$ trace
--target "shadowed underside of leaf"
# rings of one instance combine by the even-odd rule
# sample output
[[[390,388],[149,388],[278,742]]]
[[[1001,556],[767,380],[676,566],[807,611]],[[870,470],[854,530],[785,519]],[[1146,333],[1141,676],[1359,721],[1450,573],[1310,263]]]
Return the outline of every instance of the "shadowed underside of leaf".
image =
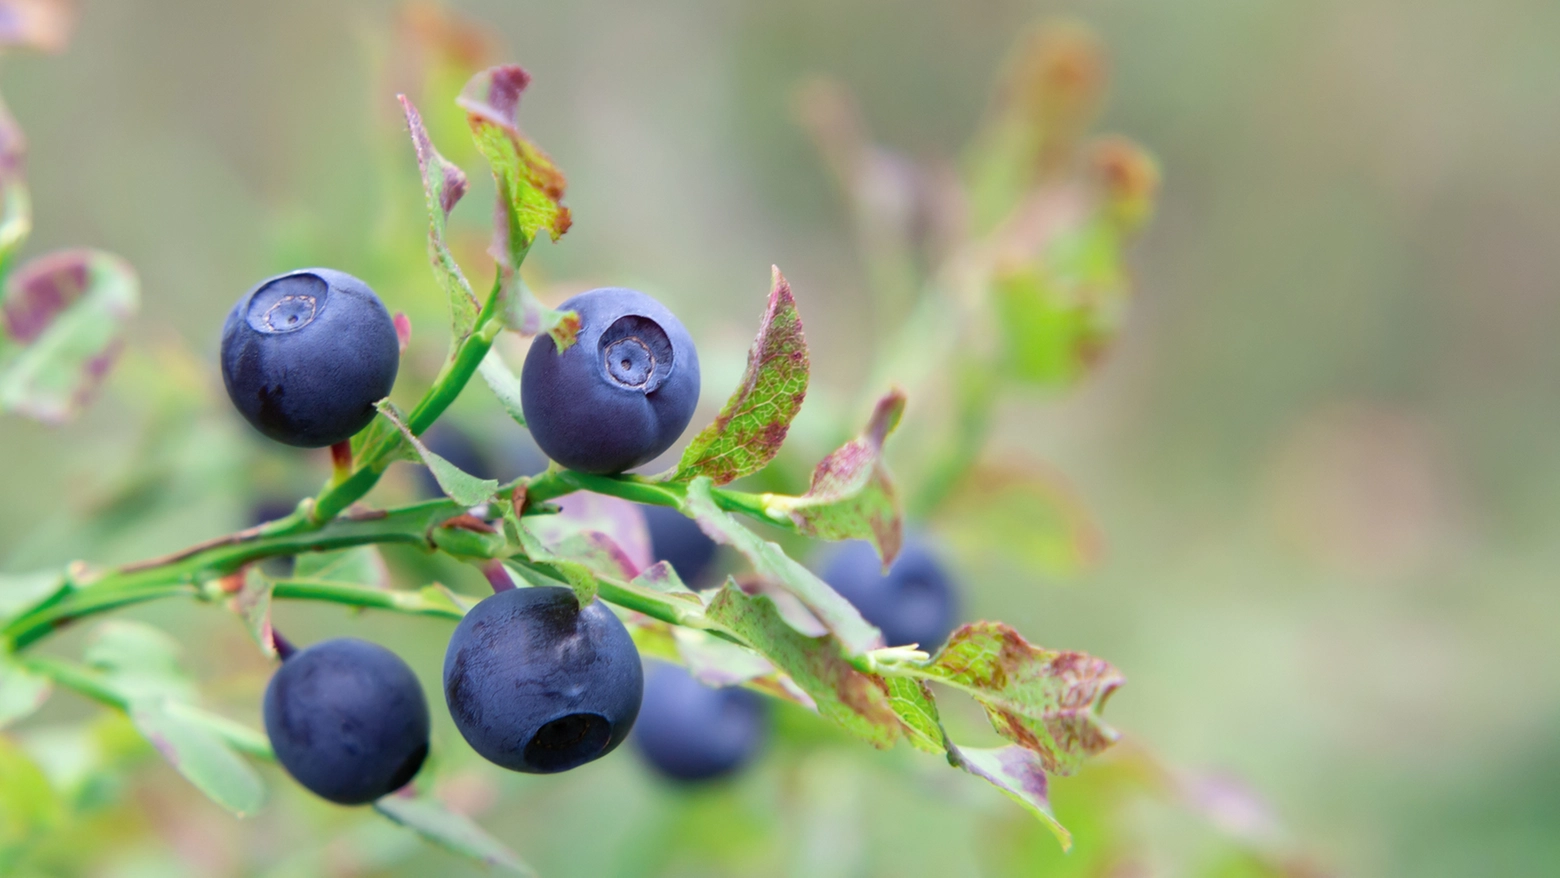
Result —
[[[54,252],[26,263],[7,281],[3,306],[6,335],[20,344],[0,364],[0,409],[18,412],[45,422],[60,422],[72,416],[86,404],[119,354],[124,326],[139,307],[139,285],[135,273],[121,258],[99,251],[82,249]]]
[[[859,672],[842,656],[840,644],[834,637],[807,637],[786,622],[769,596],[749,596],[733,581],[729,581],[712,600],[707,610],[708,617],[744,639],[782,670],[815,701],[819,713],[879,748],[890,747],[899,736],[901,725],[889,703],[889,695],[882,680]]]
[[[894,486],[882,458],[882,444],[896,426],[903,412],[906,397],[896,389],[879,401],[863,434],[827,456],[814,471],[809,489],[804,496],[764,495],[765,513],[790,519],[802,533],[827,540],[864,539],[872,542],[887,565],[897,556],[902,540],[902,518]]]
[[[432,797],[407,797],[392,795],[380,799],[374,805],[374,810],[394,822],[413,830],[426,839],[455,853],[518,874],[535,876],[535,872],[512,851],[469,818],[448,808]]]
[[[700,475],[709,477],[719,486],[763,469],[779,450],[805,396],[809,378],[809,357],[801,322],[789,284],[775,266],[772,278],[772,288],[761,327],[749,352],[744,377],[713,423],[700,432],[683,453],[673,478],[685,481]]]
[[[463,89],[456,103],[465,110],[478,149],[490,164],[497,189],[494,238],[490,250],[502,273],[505,325],[524,334],[550,333],[560,350],[572,344],[579,327],[577,316],[544,308],[526,288],[517,272],[538,233],[546,232],[556,242],[573,222],[568,208],[561,204],[567,180],[545,151],[519,133],[519,101],[531,77],[517,65],[492,67],[475,75]]]
[[[47,678],[33,673],[4,656],[0,656],[0,730],[33,713],[47,700],[52,689],[52,684]]]
[[[178,711],[178,705],[162,699],[151,698],[133,701],[128,712],[133,724],[176,770],[211,799],[238,816],[253,815],[264,800],[264,788],[256,771],[210,729],[189,720]]]
[[[953,686],[971,694],[985,709],[995,729],[1006,738],[1037,754],[1046,772],[1064,775],[1074,772],[1086,757],[1105,750],[1120,736],[1098,717],[1108,696],[1125,681],[1111,664],[1083,653],[1047,650],[1031,645],[1007,624],[979,621],[956,630],[941,651],[918,669],[926,678]]]
[[[405,95],[398,95],[408,125],[422,179],[429,222],[427,248],[434,274],[450,303],[453,328],[452,351],[475,328],[480,306],[445,239],[448,216],[467,190],[467,179],[462,171],[439,154],[431,142],[420,113]]]
[[[443,492],[457,503],[469,507],[486,502],[492,498],[498,488],[497,480],[481,479],[464,472],[453,464],[431,451],[406,425],[405,420],[388,400],[382,400],[376,406],[382,415],[399,431],[415,457],[428,467]]]
[[[1048,797],[1049,779],[1038,754],[1018,746],[1010,746],[992,749],[962,748],[949,744],[948,759],[951,764],[990,782],[1045,823],[1055,835],[1065,850],[1071,849],[1072,835],[1054,816]]]
[[[881,633],[861,617],[859,611],[803,565],[790,558],[777,544],[763,539],[715,505],[711,495],[712,484],[708,477],[698,477],[689,485],[686,506],[705,533],[717,542],[732,546],[745,556],[758,575],[770,583],[794,596],[853,656],[882,645]]]

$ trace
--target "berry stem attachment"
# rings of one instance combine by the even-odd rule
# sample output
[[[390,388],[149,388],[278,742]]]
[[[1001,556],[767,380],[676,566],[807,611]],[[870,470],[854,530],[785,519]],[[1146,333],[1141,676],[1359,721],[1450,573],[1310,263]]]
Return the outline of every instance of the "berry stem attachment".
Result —
[[[285,661],[297,652],[297,650],[293,643],[282,635],[280,631],[276,630],[273,625],[271,632],[271,637],[276,653],[281,660]]]
[[[488,580],[495,594],[514,589],[515,583],[501,561],[494,559],[481,564],[481,569],[484,575]]]
[[[352,451],[350,439],[330,445],[330,451],[333,468],[332,483],[338,485],[345,481],[351,474],[352,464]]]

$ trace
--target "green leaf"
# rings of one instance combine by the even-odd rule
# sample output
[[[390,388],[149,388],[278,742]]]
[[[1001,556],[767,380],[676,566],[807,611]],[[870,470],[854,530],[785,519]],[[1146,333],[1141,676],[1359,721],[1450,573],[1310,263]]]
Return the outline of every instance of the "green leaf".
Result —
[[[535,876],[536,872],[507,847],[489,834],[470,818],[450,810],[437,800],[427,796],[411,797],[392,795],[379,799],[374,805],[374,810],[394,822],[413,830],[424,838],[459,855],[518,874]]]
[[[3,304],[6,335],[16,343],[0,363],[0,410],[16,412],[44,422],[57,423],[70,418],[88,402],[119,353],[123,328],[139,306],[139,283],[131,267],[117,256],[94,250],[69,250],[49,254],[28,262],[7,279]]]
[[[1005,344],[1006,375],[1018,381],[1044,386],[1064,386],[1076,380],[1100,360],[1124,319],[1129,291],[1119,232],[1111,222],[1096,220],[1078,228],[1064,230],[1047,243],[1039,257],[996,276],[993,283],[994,301]]]
[[[636,504],[616,497],[580,491],[557,498],[558,514],[527,516],[523,519],[525,529],[537,538],[555,555],[571,558],[581,562],[598,574],[623,579],[633,579],[652,564],[649,535],[643,514]]]
[[[388,589],[391,585],[389,569],[377,547],[372,545],[364,545],[337,551],[301,554],[295,559],[293,571],[287,578],[361,585],[377,589]]]
[[[410,132],[423,184],[429,222],[427,246],[429,258],[436,278],[450,302],[453,334],[451,352],[474,330],[481,306],[446,242],[446,227],[449,214],[467,190],[467,179],[462,171],[439,154],[431,142],[420,113],[405,95],[398,95]]]
[[[783,671],[815,701],[819,714],[879,748],[891,747],[903,728],[890,704],[883,680],[860,672],[843,657],[840,640],[830,635],[811,637],[796,630],[782,615],[769,595],[749,595],[732,580],[728,580],[709,604],[706,616],[743,639]]]
[[[941,754],[946,752],[948,742],[940,724],[940,716],[931,692],[924,682],[904,677],[889,676],[884,678],[887,686],[891,706],[906,730],[906,737],[916,748],[927,752]]]
[[[496,350],[490,348],[479,366],[479,373],[512,419],[521,426],[526,426],[520,394],[520,381]]]
[[[4,865],[6,858],[60,822],[65,817],[65,808],[40,768],[19,746],[8,737],[0,736],[0,866]]]
[[[515,534],[528,558],[555,573],[573,589],[579,605],[585,607],[595,600],[598,589],[597,573],[589,565],[557,553],[548,547],[523,522],[515,528]],[[601,563],[600,556],[591,556],[593,561]]]
[[[1119,734],[1100,719],[1099,713],[1109,695],[1125,681],[1111,664],[1083,653],[1047,650],[1031,645],[1009,626],[996,622],[978,622],[959,627],[935,656],[916,667],[916,674],[957,688],[973,696],[984,707],[994,728],[1004,737],[1037,754],[1045,771],[1063,775],[1073,773],[1087,757],[1103,751],[1119,738]]]
[[[550,310],[541,305],[519,279],[519,268],[537,235],[545,231],[556,242],[568,229],[572,221],[569,209],[561,204],[567,180],[548,155],[520,133],[518,115],[520,98],[531,79],[521,67],[510,65],[489,68],[471,78],[456,101],[466,111],[476,145],[490,165],[498,191],[494,238],[490,251],[499,266],[505,305],[506,326],[529,336],[544,332],[552,336],[560,351],[572,344],[579,327],[577,314]]]
[[[683,482],[698,476],[709,476],[719,486],[763,469],[780,449],[792,421],[803,403],[809,380],[809,357],[801,322],[789,284],[775,266],[768,305],[758,334],[750,350],[744,377],[713,423],[700,432],[687,447],[672,478]]]
[[[863,434],[827,456],[815,469],[808,491],[801,497],[764,494],[765,513],[778,519],[789,519],[801,533],[827,540],[864,539],[873,542],[886,565],[897,556],[902,538],[902,518],[895,489],[882,458],[882,443],[898,424],[905,405],[904,395],[896,389],[880,399]]]
[[[56,569],[31,573],[13,574],[0,574],[0,621],[8,620],[39,609],[61,598],[72,590],[65,575]]]
[[[38,710],[47,699],[52,689],[52,684],[47,678],[23,668],[5,656],[0,656],[0,730]]]
[[[696,519],[705,533],[718,542],[734,547],[747,558],[759,575],[792,595],[854,656],[882,645],[881,633],[861,617],[859,611],[803,565],[790,558],[777,544],[763,539],[715,505],[711,494],[712,484],[708,477],[698,477],[689,485],[685,507]]]
[[[951,764],[990,782],[1045,823],[1066,850],[1072,847],[1072,835],[1055,817],[1049,799],[1049,779],[1038,754],[1019,746],[1010,746],[992,749],[960,748],[949,743],[948,758]]]
[[[243,585],[230,601],[230,608],[243,619],[249,632],[267,658],[274,658],[278,656],[270,611],[273,592],[273,582],[254,565],[244,571]]]
[[[89,666],[101,672],[109,686],[127,700],[168,697],[177,700],[188,700],[194,696],[194,682],[181,666],[182,645],[169,634],[153,626],[131,620],[111,619],[97,626],[89,635],[84,657]]]
[[[673,627],[671,633],[679,656],[692,675],[706,685],[720,687],[737,685],[775,673],[775,667],[770,661],[750,649],[693,628]]]
[[[429,450],[407,426],[403,417],[388,400],[381,400],[376,406],[383,416],[399,430],[403,438],[414,452],[430,470],[441,489],[449,497],[463,506],[470,507],[486,503],[492,499],[500,484],[495,480],[478,478],[461,470],[453,464]]]
[[[264,799],[263,783],[255,770],[228,745],[221,736],[204,724],[192,720],[172,702],[163,698],[138,698],[131,702],[128,713],[137,730],[152,744],[175,769],[210,799],[240,817],[256,814]]]

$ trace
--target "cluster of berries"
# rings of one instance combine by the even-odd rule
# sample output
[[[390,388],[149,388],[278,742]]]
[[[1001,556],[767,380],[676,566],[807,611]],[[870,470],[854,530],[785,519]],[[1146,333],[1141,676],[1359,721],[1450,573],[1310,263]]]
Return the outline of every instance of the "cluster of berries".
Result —
[[[446,703],[458,729],[477,753],[506,769],[534,773],[564,772],[608,754],[626,739],[638,718],[637,745],[649,764],[675,780],[701,780],[726,775],[752,760],[768,735],[767,705],[748,689],[706,687],[678,668],[661,668],[647,679],[632,639],[622,622],[601,601],[582,608],[568,588],[532,587],[502,590],[476,604],[452,633],[442,672]],[[395,382],[400,348],[392,317],[366,283],[339,271],[314,267],[265,280],[238,301],[224,325],[221,358],[225,386],[238,411],[264,435],[293,446],[320,447],[344,442],[367,425]],[[585,292],[562,303],[581,318],[576,344],[560,352],[547,335],[533,343],[522,372],[522,406],[536,443],[550,459],[585,473],[617,473],[649,462],[671,446],[690,422],[699,394],[699,364],[692,340],[677,318],[652,298],[633,290],[614,288]],[[383,646],[339,637],[296,651],[280,640],[283,661],[264,694],[264,723],[279,762],[303,787],[342,805],[368,803],[407,784],[421,767],[428,750],[430,715],[419,681],[404,661]],[[848,544],[834,555],[823,575],[894,643],[940,644],[957,616],[952,583],[926,545],[913,540],[887,575],[868,544]],[[703,585],[717,547],[687,518],[662,506],[645,508],[657,559],[668,560],[686,582]]]

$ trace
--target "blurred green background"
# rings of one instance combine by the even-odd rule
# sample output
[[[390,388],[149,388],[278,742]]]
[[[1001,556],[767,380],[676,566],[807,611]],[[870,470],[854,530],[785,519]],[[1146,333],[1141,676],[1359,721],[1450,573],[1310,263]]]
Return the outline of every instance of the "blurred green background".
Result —
[[[1270,806],[1284,846],[1324,875],[1537,875],[1560,869],[1560,598],[1553,573],[1560,564],[1559,298],[1560,6],[1539,1],[1021,2],[500,2],[449,3],[485,29],[494,57],[523,63],[535,77],[522,122],[568,173],[575,226],[559,246],[537,248],[526,269],[548,297],[607,283],[645,288],[677,311],[699,342],[711,407],[733,384],[774,262],[793,283],[813,350],[814,390],[804,411],[821,449],[863,417],[874,314],[843,202],[793,110],[799,84],[822,73],[852,89],[879,141],[917,159],[954,156],[977,123],[1013,38],[1035,20],[1063,14],[1095,28],[1111,59],[1110,97],[1100,125],[1147,145],[1166,174],[1157,216],[1131,255],[1138,289],[1124,331],[1101,367],[1071,392],[1004,396],[987,456],[1041,459],[1062,476],[1104,537],[1100,559],[1074,577],[1019,575],[975,551],[960,555],[973,616],[1009,621],[1036,643],[1106,656],[1129,677],[1105,717],[1168,764],[1239,778]],[[37,228],[28,252],[86,243],[123,254],[142,275],[145,302],[126,357],[91,411],[63,429],[0,420],[0,569],[147,557],[240,527],[260,494],[304,495],[327,474],[322,456],[265,447],[229,412],[216,376],[218,326],[234,300],[260,277],[307,263],[359,273],[414,322],[414,362],[398,394],[432,374],[444,352],[442,305],[421,253],[419,182],[393,99],[404,60],[397,6],[387,1],[219,3],[87,0],[65,53],[6,57],[0,86],[28,136]],[[1064,859],[1045,829],[980,782],[904,751],[879,755],[797,715],[766,760],[738,783],[689,795],[650,778],[629,751],[558,778],[512,777],[475,760],[444,717],[434,740],[446,791],[547,875],[1239,875],[1216,832],[1178,808],[1142,802],[1100,818],[1087,777],[1055,784],[1057,814],[1078,832],[1078,850]],[[39,875],[455,875],[482,872],[369,817],[309,800],[274,769],[268,811],[237,823],[154,760],[134,767],[97,815],[51,842]],[[130,613],[176,630],[216,701],[250,720],[268,671],[237,621],[217,608],[159,604]],[[343,630],[393,645],[433,684],[447,623],[282,606],[278,623],[304,642]],[[419,98],[442,150],[470,170],[476,188],[456,215],[467,255],[481,252],[490,192],[450,109],[458,78]],[[481,576],[394,555],[398,577],[434,576],[475,593]],[[495,438],[504,419],[479,385],[455,414]],[[24,732],[97,714],[63,693]],[[399,473],[376,496],[406,496],[410,474]]]

